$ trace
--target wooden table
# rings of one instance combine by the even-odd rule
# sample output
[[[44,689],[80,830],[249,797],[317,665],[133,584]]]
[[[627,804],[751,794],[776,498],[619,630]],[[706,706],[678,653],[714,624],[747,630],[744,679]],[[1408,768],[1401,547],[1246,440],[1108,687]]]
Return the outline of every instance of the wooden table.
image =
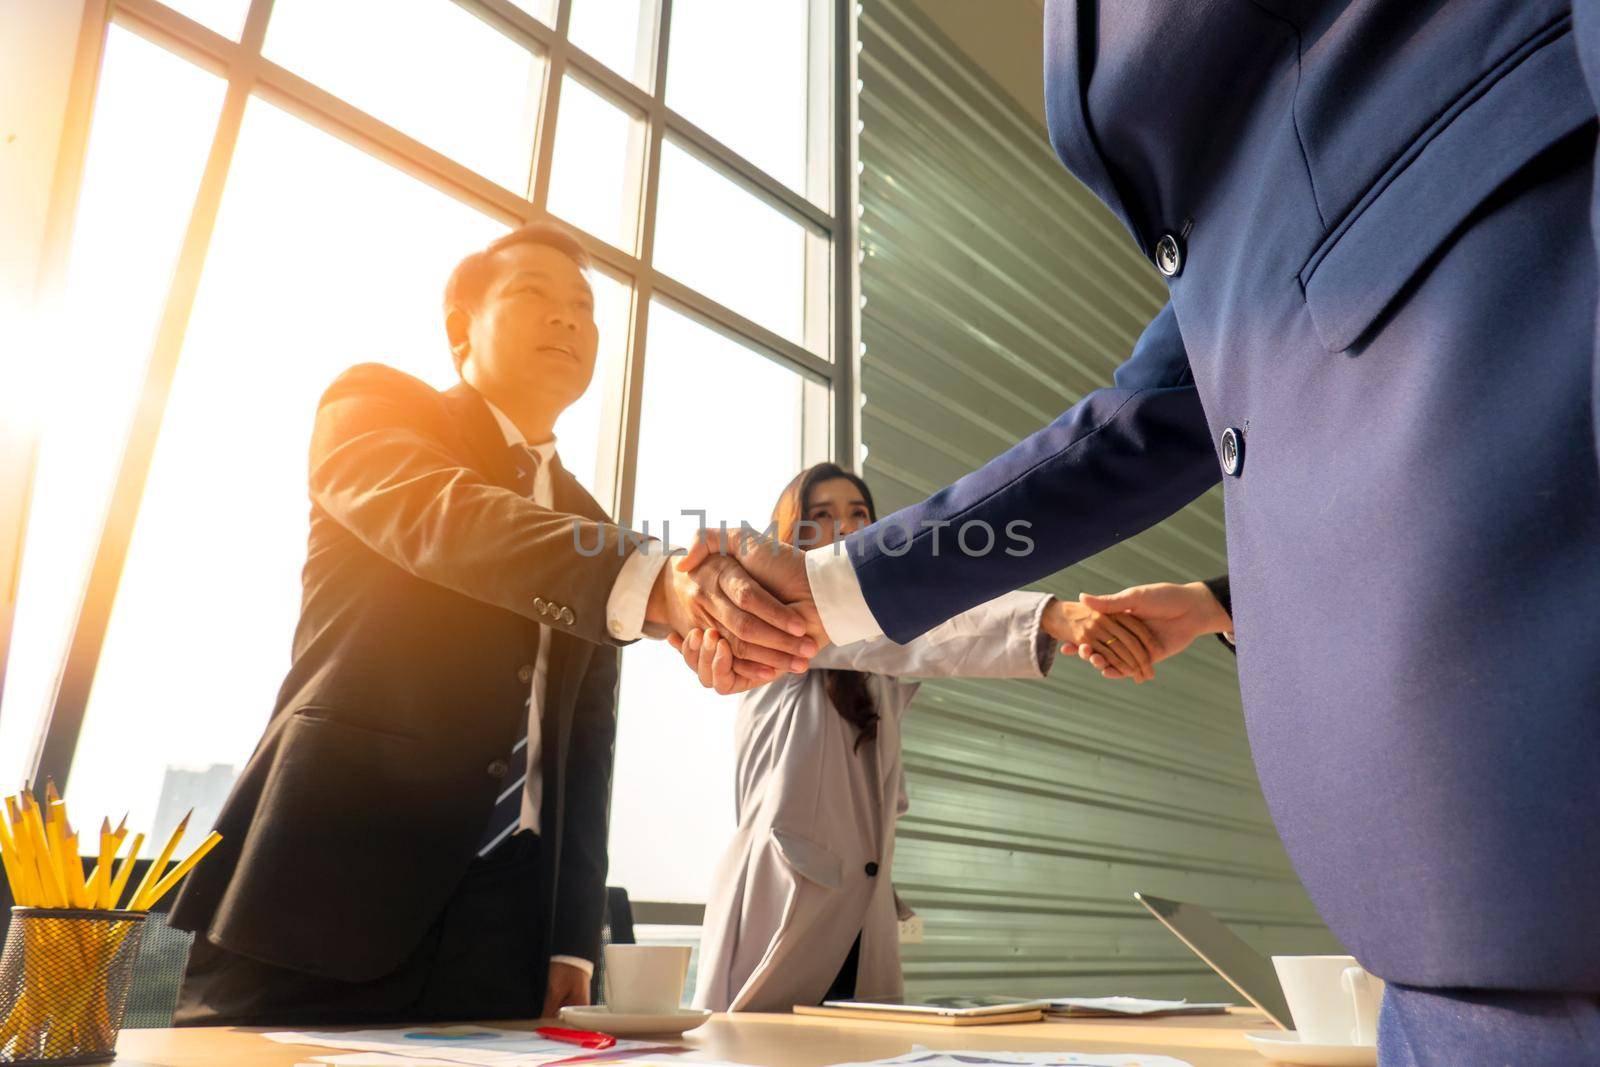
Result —
[[[935,1048],[1011,1051],[1144,1052],[1164,1054],[1200,1067],[1268,1067],[1242,1036],[1248,1030],[1272,1029],[1258,1011],[1234,1011],[1228,1015],[1148,1020],[1078,1020],[961,1028],[769,1014],[718,1015],[682,1039],[693,1050],[682,1058],[686,1064],[699,1060],[721,1060],[767,1067],[821,1067],[828,1064],[881,1059],[905,1053],[915,1044]],[[116,1064],[131,1067],[291,1067],[331,1050],[277,1044],[261,1038],[257,1028],[192,1028],[123,1031]]]

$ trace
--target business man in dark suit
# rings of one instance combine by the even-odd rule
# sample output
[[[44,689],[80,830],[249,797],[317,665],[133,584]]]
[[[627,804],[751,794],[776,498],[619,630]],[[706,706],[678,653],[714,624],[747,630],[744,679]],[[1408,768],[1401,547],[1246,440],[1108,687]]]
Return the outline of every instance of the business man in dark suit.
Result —
[[[1063,162],[1120,217],[1171,295],[1107,387],[969,477],[845,540],[845,552],[749,556],[785,600],[814,594],[826,635],[845,643],[882,631],[903,642],[970,606],[1049,574],[1158,522],[1222,479],[1243,704],[1262,788],[1293,863],[1332,932],[1387,985],[1379,1047],[1384,1064],[1600,1064],[1600,715],[1600,479],[1596,461],[1595,101],[1578,50],[1600,74],[1600,13],[1594,0],[1237,0],[1048,0],[1045,18],[1048,128]],[[982,522],[997,531],[1022,518],[1048,530],[1030,553],[938,551],[938,528]]]
[[[598,341],[582,248],[567,232],[546,224],[515,231],[465,259],[452,274],[445,295],[446,328],[462,382],[444,393],[382,364],[357,365],[332,383],[318,409],[310,456],[311,529],[291,665],[265,733],[216,823],[224,838],[175,903],[172,925],[197,932],[176,1016],[179,1024],[307,1024],[550,1016],[563,1005],[585,1003],[602,920],[619,646],[645,630],[686,629],[700,617],[726,614],[745,629],[745,653],[774,667],[802,667],[812,644],[771,624],[804,628],[736,569],[709,570],[687,585],[656,544],[629,539],[560,464],[552,432],[557,417],[588,388]]]

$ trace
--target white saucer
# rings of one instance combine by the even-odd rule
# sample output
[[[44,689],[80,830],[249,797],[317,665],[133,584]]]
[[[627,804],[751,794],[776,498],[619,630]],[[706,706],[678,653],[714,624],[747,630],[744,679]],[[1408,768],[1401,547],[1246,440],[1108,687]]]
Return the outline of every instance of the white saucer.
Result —
[[[576,1027],[597,1031],[620,1037],[654,1035],[680,1035],[703,1024],[712,1014],[709,1010],[686,1008],[663,1014],[627,1014],[611,1012],[606,1006],[568,1006],[560,1010],[560,1020]]]
[[[1320,1045],[1304,1043],[1295,1031],[1252,1031],[1244,1035],[1261,1055],[1274,1062],[1312,1067],[1375,1067],[1377,1060],[1376,1046],[1338,1045]]]

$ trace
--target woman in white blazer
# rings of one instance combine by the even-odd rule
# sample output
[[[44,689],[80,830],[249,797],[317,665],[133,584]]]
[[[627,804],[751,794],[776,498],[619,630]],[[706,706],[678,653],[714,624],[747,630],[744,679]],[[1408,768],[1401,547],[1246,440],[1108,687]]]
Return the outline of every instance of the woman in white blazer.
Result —
[[[1132,666],[1147,671],[1152,638],[1137,618],[1103,615],[1043,593],[1018,592],[978,606],[904,645],[881,638],[822,649],[806,674],[785,674],[742,695],[736,722],[736,833],[719,864],[706,908],[695,1003],[718,1011],[780,1011],[839,997],[897,997],[903,993],[897,920],[910,914],[891,886],[895,822],[908,806],[901,759],[900,718],[920,685],[913,677],[1042,677],[1049,671],[1057,644],[1084,645],[1137,662]],[[783,492],[773,516],[779,537],[793,544],[803,528],[807,543],[827,542],[869,524],[876,516],[870,492],[859,477],[831,463],[804,470]],[[717,656],[731,654],[713,629],[672,641],[707,681]]]

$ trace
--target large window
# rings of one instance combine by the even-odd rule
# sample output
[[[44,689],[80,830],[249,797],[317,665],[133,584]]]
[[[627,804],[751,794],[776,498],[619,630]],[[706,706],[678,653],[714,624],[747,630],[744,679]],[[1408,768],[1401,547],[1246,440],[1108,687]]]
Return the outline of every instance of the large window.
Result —
[[[209,821],[264,727],[289,656],[308,526],[304,455],[319,393],[346,366],[376,359],[442,388],[455,380],[438,306],[444,280],[457,259],[511,226],[553,215],[578,230],[592,254],[602,354],[592,389],[556,427],[562,460],[622,522],[687,536],[686,508],[763,527],[778,491],[800,467],[850,448],[850,316],[835,295],[852,269],[848,189],[839,189],[834,65],[843,58],[833,0],[749,4],[688,0],[118,0],[102,46],[61,289],[63,310],[33,382],[40,440],[0,707],[0,781],[54,774],[82,819],[128,811],[131,827],[163,836],[189,806]],[[613,879],[638,900],[703,901],[711,867],[732,825],[732,703],[701,691],[664,646],[646,642],[624,652],[612,841]]]

